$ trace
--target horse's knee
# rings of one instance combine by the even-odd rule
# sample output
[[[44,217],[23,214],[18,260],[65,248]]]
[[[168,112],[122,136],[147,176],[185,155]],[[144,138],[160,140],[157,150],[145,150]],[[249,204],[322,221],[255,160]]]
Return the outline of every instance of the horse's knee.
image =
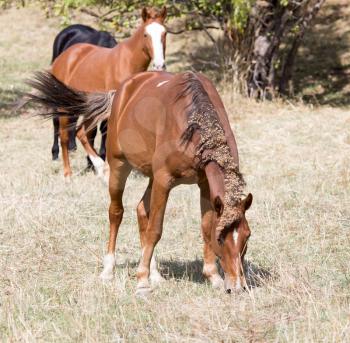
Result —
[[[124,209],[122,205],[118,205],[111,203],[110,207],[109,208],[109,215],[110,219],[112,219],[116,217],[122,217],[124,212]]]
[[[147,213],[145,208],[143,202],[140,202],[137,206],[136,211],[137,209],[137,215],[139,219],[143,219],[147,218]]]
[[[158,243],[161,238],[162,235],[161,231],[155,230],[147,230],[146,233],[146,239],[148,244],[154,245]]]

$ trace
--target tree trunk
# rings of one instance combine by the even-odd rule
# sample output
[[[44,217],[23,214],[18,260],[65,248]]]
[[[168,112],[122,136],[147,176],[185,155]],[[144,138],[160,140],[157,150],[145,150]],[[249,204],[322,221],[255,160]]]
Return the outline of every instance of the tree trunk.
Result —
[[[305,13],[300,21],[300,25],[298,33],[294,37],[291,47],[284,61],[282,68],[279,85],[279,92],[282,94],[291,94],[293,90],[292,87],[291,82],[293,74],[296,56],[299,48],[302,42],[304,36],[307,30],[310,26],[313,20],[319,11],[321,7],[325,0],[316,0]]]
[[[299,2],[291,2],[285,6],[281,5],[280,0],[257,0],[252,10],[246,27],[243,33],[233,29],[226,32],[233,44],[233,55],[240,55],[242,63],[241,69],[245,76],[246,85],[248,95],[255,98],[262,98],[274,96],[275,91],[285,92],[288,88],[288,83],[292,76],[295,57],[304,35],[312,20],[325,0],[306,0]],[[292,30],[296,25],[300,25],[301,27],[298,33],[291,42],[289,38]]]

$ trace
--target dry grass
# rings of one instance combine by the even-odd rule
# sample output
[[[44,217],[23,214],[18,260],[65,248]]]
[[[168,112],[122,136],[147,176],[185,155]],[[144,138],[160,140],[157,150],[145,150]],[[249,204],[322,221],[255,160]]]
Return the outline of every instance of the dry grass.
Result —
[[[313,109],[305,106],[274,103],[257,103],[234,97],[227,90],[222,92],[238,142],[243,172],[246,177],[248,188],[255,196],[252,208],[247,214],[251,224],[252,234],[247,257],[251,291],[233,297],[211,289],[201,276],[201,240],[199,226],[199,195],[195,186],[181,186],[172,192],[167,210],[163,237],[157,248],[161,269],[168,280],[145,301],[135,297],[135,272],[140,253],[135,207],[147,183],[143,177],[133,175],[128,181],[125,197],[125,214],[118,241],[116,278],[112,283],[102,284],[98,278],[108,230],[107,214],[108,198],[107,190],[92,174],[76,175],[70,185],[64,185],[61,164],[50,162],[51,123],[25,117],[9,117],[7,108],[0,120],[0,206],[0,340],[4,342],[232,342],[301,341],[345,342],[350,340],[350,202],[349,198],[350,170],[350,111],[327,107]],[[21,45],[16,50],[13,33],[5,30],[16,14],[25,27],[41,17],[32,10],[2,14],[0,18],[0,40],[1,44],[0,59],[5,66],[0,75],[1,89],[7,89],[10,81],[19,87],[22,78],[31,70],[47,65],[55,22],[49,22],[50,31],[40,33],[42,48],[30,43],[23,34],[18,36]],[[73,169],[78,172],[84,168],[85,161],[81,148],[73,157]],[[37,33],[43,26],[37,24]]]

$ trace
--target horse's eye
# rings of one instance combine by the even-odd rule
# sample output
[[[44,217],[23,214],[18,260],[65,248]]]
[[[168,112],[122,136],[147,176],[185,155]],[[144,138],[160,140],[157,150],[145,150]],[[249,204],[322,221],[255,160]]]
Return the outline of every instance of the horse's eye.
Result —
[[[144,37],[147,37],[147,33],[144,33]]]

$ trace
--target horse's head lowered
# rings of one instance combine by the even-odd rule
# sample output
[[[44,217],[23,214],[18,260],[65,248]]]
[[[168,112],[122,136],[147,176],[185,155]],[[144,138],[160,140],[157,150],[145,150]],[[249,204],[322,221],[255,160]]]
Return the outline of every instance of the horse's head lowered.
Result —
[[[214,199],[214,206],[216,214],[216,221],[212,227],[211,242],[214,252],[220,259],[220,263],[225,274],[224,286],[226,291],[230,293],[235,290],[240,290],[244,284],[243,261],[247,248],[247,244],[251,232],[244,213],[250,208],[253,199],[252,194],[249,193],[247,197],[242,200],[233,208],[225,209],[224,201],[218,196]]]
[[[242,175],[239,171],[239,164],[235,141],[228,123],[224,124],[219,115],[218,111],[198,76],[190,72],[183,75],[183,90],[177,95],[177,99],[188,97],[187,113],[188,119],[188,125],[182,136],[182,144],[192,140],[195,146],[195,161],[197,168],[203,170],[209,186],[210,200],[205,189],[204,196],[200,201],[210,201],[210,207],[214,210],[209,217],[203,216],[204,220],[209,220],[201,226],[207,230],[206,235],[210,235],[211,247],[216,255],[220,258],[220,262],[225,274],[225,288],[227,292],[240,289],[244,284],[243,259],[247,249],[247,244],[250,234],[250,229],[244,213],[250,208],[253,198],[251,194],[243,198],[245,182]],[[215,94],[212,90],[212,97],[215,98]],[[224,127],[226,124],[226,132]]]
[[[160,10],[145,7],[142,11],[142,16],[144,31],[144,51],[152,61],[152,69],[157,70],[166,70],[165,59],[166,37],[166,29],[164,23],[167,13],[166,7],[164,7]]]

